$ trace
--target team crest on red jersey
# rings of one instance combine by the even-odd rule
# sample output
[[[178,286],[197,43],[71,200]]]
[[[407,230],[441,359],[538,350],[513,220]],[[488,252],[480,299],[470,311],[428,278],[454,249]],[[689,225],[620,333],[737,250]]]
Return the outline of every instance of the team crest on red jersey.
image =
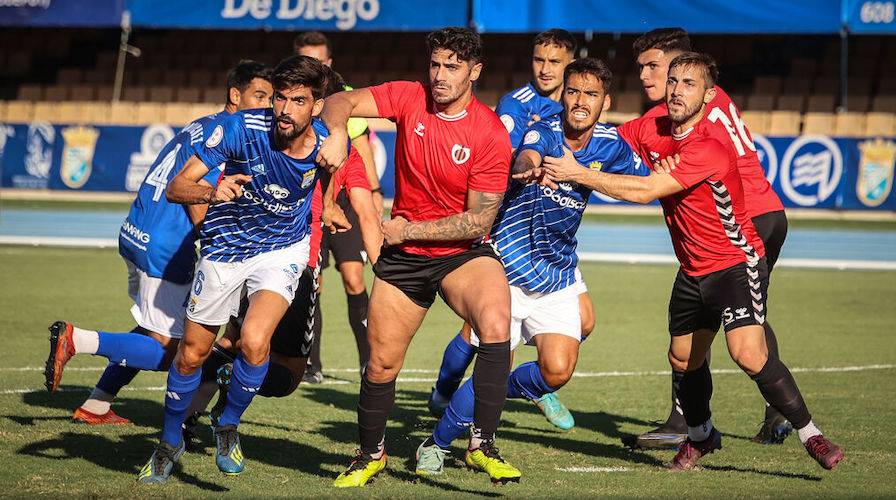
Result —
[[[470,148],[466,147],[459,144],[454,144],[451,151],[452,160],[457,164],[460,165],[466,162],[470,157]]]

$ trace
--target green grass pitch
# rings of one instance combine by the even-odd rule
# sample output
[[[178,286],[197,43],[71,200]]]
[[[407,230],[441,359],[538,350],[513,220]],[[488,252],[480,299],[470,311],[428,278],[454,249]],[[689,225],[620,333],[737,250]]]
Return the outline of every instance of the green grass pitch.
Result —
[[[46,325],[59,318],[90,328],[124,332],[131,327],[124,266],[115,251],[0,247],[0,326],[3,342],[0,375],[0,495],[121,497],[290,496],[452,497],[471,495],[522,497],[839,497],[896,496],[896,443],[892,422],[896,407],[896,273],[780,269],[775,272],[770,293],[770,318],[780,338],[782,357],[792,369],[819,427],[844,448],[846,458],[835,472],[824,471],[809,459],[795,435],[781,446],[762,446],[748,441],[760,426],[763,404],[754,384],[732,364],[720,337],[715,343],[713,419],[724,435],[722,450],[704,459],[702,470],[676,474],[662,469],[673,453],[628,451],[619,442],[620,433],[644,431],[668,412],[666,305],[675,270],[672,266],[581,265],[597,310],[598,328],[582,347],[576,377],[558,394],[576,417],[577,427],[568,433],[554,430],[529,402],[507,401],[498,441],[504,456],[523,471],[522,483],[495,488],[485,476],[462,468],[462,443],[458,442],[442,477],[418,480],[412,472],[413,452],[435,423],[426,410],[426,399],[445,344],[458,329],[459,320],[438,301],[410,348],[387,433],[389,468],[363,491],[336,491],[329,486],[356,447],[355,409],[357,394],[356,352],[346,319],[344,294],[334,271],[325,271],[323,352],[327,385],[303,386],[287,399],[256,398],[240,426],[247,468],[239,478],[227,477],[216,471],[210,443],[203,454],[186,454],[174,479],[164,486],[146,487],[135,484],[136,473],[151,453],[162,418],[164,374],[141,373],[113,407],[137,425],[118,427],[89,427],[70,424],[70,413],[87,395],[105,363],[101,358],[77,357],[64,374],[63,391],[51,397],[43,388],[41,368],[47,355]],[[522,347],[516,361],[532,359],[535,349]],[[858,367],[850,372],[824,368]]]

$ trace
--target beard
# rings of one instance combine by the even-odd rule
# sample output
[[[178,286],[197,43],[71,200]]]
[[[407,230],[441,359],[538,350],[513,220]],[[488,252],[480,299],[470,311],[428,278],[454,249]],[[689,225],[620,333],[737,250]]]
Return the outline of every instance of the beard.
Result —
[[[278,119],[274,127],[274,132],[275,146],[279,149],[285,149],[296,139],[301,135],[305,128],[306,127],[300,127],[294,122],[290,120],[288,121],[292,126],[285,130],[279,127],[279,123],[286,120]]]
[[[463,92],[456,87],[448,86],[447,89],[441,90],[442,94],[436,94],[435,87],[435,83],[431,87],[431,96],[434,102],[441,105],[449,104],[457,100]]]
[[[683,107],[676,111],[667,106],[670,119],[674,122],[678,123],[682,123],[686,122],[699,112],[704,103],[701,101],[690,106],[688,106],[686,102]]]
[[[565,124],[566,128],[572,131],[579,132],[592,129],[594,127],[598,120],[594,119],[593,115],[589,115],[589,117],[584,120],[573,120],[571,114],[567,114],[565,118]]]

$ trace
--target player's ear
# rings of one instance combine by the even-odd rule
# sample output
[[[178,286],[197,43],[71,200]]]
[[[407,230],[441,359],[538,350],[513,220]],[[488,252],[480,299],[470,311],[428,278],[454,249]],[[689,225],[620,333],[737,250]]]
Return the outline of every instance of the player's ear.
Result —
[[[602,107],[602,112],[604,112],[608,111],[611,106],[611,97],[609,94],[605,94]]]
[[[470,77],[470,81],[476,81],[480,77],[481,71],[483,66],[481,62],[477,62],[476,64],[472,65],[471,70]]]
[[[317,99],[314,104],[312,110],[312,116],[318,116],[321,112],[323,108],[324,104],[324,100],[322,97],[321,99]]]
[[[234,106],[239,107],[241,99],[241,93],[238,88],[234,87],[230,87],[228,90],[228,98],[229,102],[233,104]]]
[[[708,104],[712,99],[714,99],[717,93],[715,87],[711,87],[711,88],[706,89],[703,100],[704,104]]]

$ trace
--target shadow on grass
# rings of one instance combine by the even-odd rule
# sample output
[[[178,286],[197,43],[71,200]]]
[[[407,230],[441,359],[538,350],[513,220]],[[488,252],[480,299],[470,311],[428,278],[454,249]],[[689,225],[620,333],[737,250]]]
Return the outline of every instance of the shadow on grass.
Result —
[[[806,474],[791,473],[775,471],[769,471],[752,468],[746,468],[731,466],[723,466],[703,465],[702,468],[713,471],[722,472],[733,472],[748,473],[769,476],[779,477],[791,479],[798,479],[808,481],[821,481],[823,477]]]
[[[116,400],[113,406],[114,411],[131,420],[135,425],[142,426],[160,428],[163,420],[163,406],[161,402],[147,399],[136,399],[127,395]],[[66,387],[67,391],[54,394],[47,392],[31,392],[22,394],[22,402],[29,406],[41,408],[58,409],[72,412],[86,400],[90,393],[91,388],[81,387]],[[22,425],[33,425],[37,421],[47,421],[68,420],[71,418],[58,416],[46,417],[20,417],[16,420],[10,416],[6,416]],[[83,391],[76,389],[83,388]]]

